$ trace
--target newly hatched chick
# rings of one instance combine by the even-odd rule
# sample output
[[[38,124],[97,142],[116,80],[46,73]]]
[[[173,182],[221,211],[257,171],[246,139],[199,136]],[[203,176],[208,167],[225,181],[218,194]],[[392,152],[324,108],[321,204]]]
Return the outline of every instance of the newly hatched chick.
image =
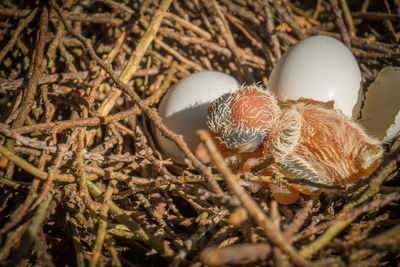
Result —
[[[368,136],[358,124],[336,111],[319,105],[312,101],[303,100],[283,103],[280,107],[272,94],[261,87],[254,85],[242,87],[239,91],[223,95],[210,104],[208,112],[208,126],[221,152],[227,159],[228,164],[239,173],[245,173],[268,158],[274,157],[277,161],[258,174],[275,177],[279,181],[282,177],[308,180],[313,182],[337,185],[347,185],[355,183],[360,177],[367,177],[376,169],[383,152],[380,142]],[[269,183],[269,186],[275,199],[282,204],[290,204],[296,202],[299,196],[299,192],[310,195],[319,194],[319,188],[307,185],[280,183]]]

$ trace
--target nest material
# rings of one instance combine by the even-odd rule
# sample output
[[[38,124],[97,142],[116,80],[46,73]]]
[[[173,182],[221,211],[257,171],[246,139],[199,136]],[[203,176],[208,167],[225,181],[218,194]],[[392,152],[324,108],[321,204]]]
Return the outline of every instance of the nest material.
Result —
[[[399,139],[387,147],[387,154],[377,172],[351,190],[330,190],[318,197],[304,198],[301,204],[287,206],[275,204],[267,190],[251,196],[237,185],[237,181],[214,148],[206,131],[200,134],[224,180],[196,159],[182,140],[163,125],[154,109],[164,93],[180,79],[194,72],[205,70],[216,70],[229,73],[243,83],[266,82],[272,68],[285,51],[299,40],[313,34],[325,34],[342,40],[358,59],[367,86],[385,65],[399,66],[399,1],[307,1],[303,2],[226,0],[214,1],[111,1],[46,1],[13,3],[9,0],[0,5],[0,154],[0,265],[85,266],[142,266],[163,265],[178,266],[199,265],[250,264],[264,266],[293,263],[297,265],[326,264],[349,265],[395,265],[400,255],[398,151]],[[158,152],[149,129],[150,122],[178,144],[189,160],[187,166],[178,166]],[[241,177],[253,181],[264,181],[266,177]]]

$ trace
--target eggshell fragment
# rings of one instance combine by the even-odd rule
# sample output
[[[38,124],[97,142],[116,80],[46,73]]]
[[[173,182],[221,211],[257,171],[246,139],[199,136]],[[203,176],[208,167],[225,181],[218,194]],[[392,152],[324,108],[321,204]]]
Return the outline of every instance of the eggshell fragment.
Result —
[[[359,122],[365,129],[368,134],[382,140],[384,142],[390,141],[400,133],[400,68],[396,67],[385,67],[378,75],[375,81],[369,86]]]
[[[273,70],[269,79],[267,88],[274,93],[278,100],[284,101],[289,100],[296,100],[300,98],[308,98],[323,102],[334,101],[334,108],[340,110],[346,115],[350,117],[357,117],[357,106],[362,78],[359,67],[355,58],[349,49],[341,42],[331,37],[325,36],[312,36],[299,42],[284,54]]]
[[[182,134],[185,141],[193,152],[199,143],[199,141],[196,135],[196,130],[201,129],[207,129],[207,110],[210,103],[221,95],[238,89],[239,87],[237,80],[227,74],[215,71],[205,71],[190,75],[179,81],[162,99],[158,109],[159,114],[168,128],[178,134]],[[155,128],[155,138],[162,151],[169,157],[179,163],[184,163],[184,155],[175,143],[163,136],[159,130]]]

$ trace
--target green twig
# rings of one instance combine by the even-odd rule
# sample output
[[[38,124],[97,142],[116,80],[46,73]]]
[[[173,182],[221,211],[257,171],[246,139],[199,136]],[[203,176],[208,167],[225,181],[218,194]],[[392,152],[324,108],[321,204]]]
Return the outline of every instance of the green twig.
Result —
[[[327,229],[320,237],[310,244],[301,249],[300,254],[305,257],[310,257],[317,252],[330,243],[331,240],[357,218],[357,216],[350,216],[343,220],[336,223]],[[383,169],[371,182],[370,186],[357,201],[348,204],[343,208],[341,212],[338,216],[338,218],[343,217],[347,215],[351,209],[363,203],[379,192],[380,185],[381,185],[385,178],[397,168],[397,163],[394,159],[386,166]]]
[[[143,228],[141,228],[137,222],[123,212],[123,210],[118,207],[114,202],[110,201],[110,211],[113,216],[121,223],[125,225],[143,242],[147,244],[152,248],[153,248],[163,256],[165,257],[169,257],[173,255],[173,251],[167,246],[164,247],[161,241],[151,234],[146,232]],[[103,201],[103,193],[93,182],[87,181],[86,183],[88,187],[89,193],[98,201]]]
[[[37,168],[24,159],[16,155],[11,151],[9,149],[2,145],[0,145],[0,153],[16,164],[16,165],[35,176],[43,180],[47,179],[48,174],[45,172],[41,171]],[[75,177],[69,174],[54,174],[54,175],[53,179],[62,182],[70,183],[75,181]]]

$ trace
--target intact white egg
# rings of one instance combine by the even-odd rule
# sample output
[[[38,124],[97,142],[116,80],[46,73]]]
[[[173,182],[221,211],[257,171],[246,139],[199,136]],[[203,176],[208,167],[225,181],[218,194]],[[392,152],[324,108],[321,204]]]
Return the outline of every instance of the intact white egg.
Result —
[[[365,129],[368,134],[381,140],[384,142],[390,141],[400,133],[400,68],[390,66],[384,68],[378,75],[374,82],[369,86],[361,114],[361,118],[359,122]]]
[[[323,102],[334,101],[334,109],[339,109],[346,115],[350,117],[357,117],[359,109],[359,95],[362,79],[361,73],[357,62],[350,50],[341,42],[331,37],[325,36],[313,36],[300,41],[283,55],[274,68],[268,82],[267,88],[274,93],[278,100],[284,101],[289,100],[296,100],[300,98],[308,98]]]
[[[162,99],[158,109],[159,114],[166,126],[177,134],[181,134],[191,150],[194,151],[199,143],[198,137],[196,135],[196,130],[201,129],[207,129],[207,111],[209,104],[223,94],[237,90],[239,85],[236,79],[224,73],[213,71],[205,71],[189,75],[181,80],[171,89],[167,93]],[[169,157],[179,163],[184,163],[184,155],[175,143],[163,136],[159,130],[155,128],[155,138],[161,150]]]

